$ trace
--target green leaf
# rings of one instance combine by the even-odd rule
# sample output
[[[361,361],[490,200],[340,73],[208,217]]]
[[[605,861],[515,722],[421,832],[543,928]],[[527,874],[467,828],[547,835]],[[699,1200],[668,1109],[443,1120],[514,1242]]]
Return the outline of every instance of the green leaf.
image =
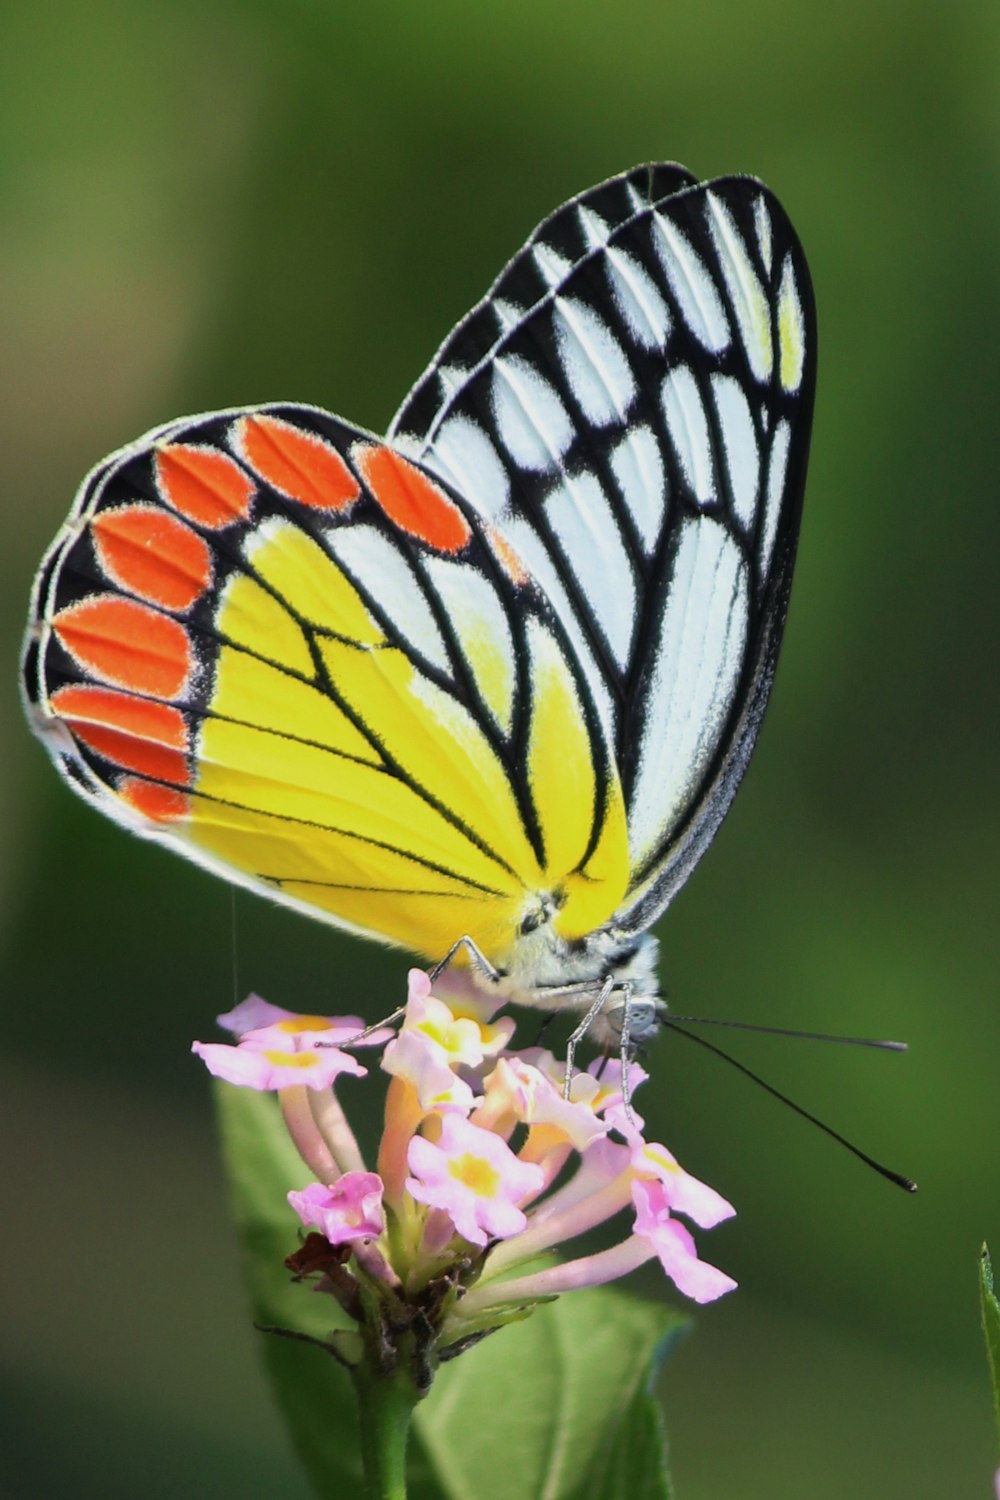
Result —
[[[409,1456],[410,1500],[511,1500],[511,1496],[545,1496],[547,1500],[669,1500],[662,1421],[652,1388],[658,1369],[685,1323],[679,1313],[603,1287],[573,1293],[541,1307],[525,1321],[508,1325],[439,1369],[430,1395],[417,1409]],[[325,1338],[333,1328],[351,1326],[332,1299],[292,1283],[282,1261],[296,1246],[296,1223],[285,1194],[310,1179],[284,1128],[275,1099],[251,1089],[216,1085],[217,1112],[254,1321]],[[262,1333],[261,1349],[281,1410],[304,1466],[321,1500],[338,1500],[364,1492],[352,1377],[323,1350]]]
[[[332,1297],[311,1293],[307,1286],[293,1284],[283,1261],[297,1246],[296,1220],[286,1201],[286,1193],[312,1179],[287,1134],[275,1098],[251,1089],[215,1084],[216,1107],[229,1183],[232,1213],[240,1237],[245,1275],[254,1321],[264,1326],[290,1329],[324,1339],[334,1327],[351,1327]],[[261,1350],[281,1411],[306,1472],[322,1500],[337,1500],[364,1493],[355,1397],[351,1375],[323,1350],[261,1333]]]
[[[440,1370],[428,1398],[417,1410],[415,1422],[424,1456],[413,1464],[411,1500],[509,1500],[513,1496],[545,1496],[547,1500],[669,1500],[662,1419],[652,1389],[659,1367],[685,1323],[681,1316],[662,1306],[604,1288],[574,1292],[542,1307],[525,1321],[502,1329]]]
[[[988,1247],[983,1244],[980,1261],[980,1294],[983,1327],[991,1376],[998,1443],[1000,1445],[1000,1304],[995,1293],[992,1266]]]

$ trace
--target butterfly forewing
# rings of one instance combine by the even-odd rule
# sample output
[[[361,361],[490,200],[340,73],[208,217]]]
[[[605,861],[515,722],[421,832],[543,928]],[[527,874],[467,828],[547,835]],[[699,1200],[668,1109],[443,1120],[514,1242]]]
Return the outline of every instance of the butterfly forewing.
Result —
[[[93,471],[38,577],[24,681],[33,723],[71,783],[117,820],[233,877],[345,924],[436,957],[466,930],[493,954],[507,951],[539,891],[560,888],[566,935],[584,934],[611,914],[628,884],[624,811],[617,776],[550,607],[508,545],[461,497],[374,438],[315,409],[286,406],[212,415],[159,430]]]
[[[751,751],[770,685],[788,596],[805,472],[815,370],[815,327],[809,275],[794,233],[773,195],[753,178],[733,178],[697,185],[679,169],[638,169],[579,197],[547,220],[440,351],[391,426],[393,441],[463,492],[512,544],[538,580],[562,622],[615,755],[628,811],[631,873],[629,899],[618,920],[627,930],[647,927],[687,876],[729,806]]]

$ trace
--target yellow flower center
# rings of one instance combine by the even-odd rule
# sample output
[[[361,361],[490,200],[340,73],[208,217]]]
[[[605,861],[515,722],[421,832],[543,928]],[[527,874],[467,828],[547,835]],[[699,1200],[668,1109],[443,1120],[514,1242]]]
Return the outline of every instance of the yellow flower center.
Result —
[[[476,1034],[479,1029],[475,1022],[450,1019],[428,1018],[420,1023],[417,1029],[431,1040],[441,1046],[449,1059],[461,1059],[471,1046],[475,1046]]]
[[[451,1160],[449,1164],[450,1175],[467,1187],[479,1197],[488,1198],[495,1196],[500,1183],[499,1173],[485,1160],[467,1153]]]
[[[275,1050],[266,1050],[263,1055],[274,1065],[303,1069],[307,1069],[313,1065],[316,1059],[316,1054],[312,1052],[285,1053]]]

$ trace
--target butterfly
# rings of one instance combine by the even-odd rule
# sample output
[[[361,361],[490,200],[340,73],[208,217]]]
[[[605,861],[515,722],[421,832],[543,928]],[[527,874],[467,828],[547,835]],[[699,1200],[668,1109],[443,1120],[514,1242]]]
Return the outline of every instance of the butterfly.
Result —
[[[782,207],[762,182],[742,175],[701,182],[677,165],[646,165],[577,195],[540,224],[482,301],[453,329],[381,438],[314,407],[279,402],[168,422],[103,461],[87,477],[35,580],[22,667],[28,719],[71,787],[120,824],[275,900],[434,960],[464,960],[475,982],[523,1004],[585,1012],[598,1037],[645,1040],[662,1014],[651,929],[714,836],[748,763],[771,686],[787,606],[804,486],[816,368],[815,310],[806,260]]]

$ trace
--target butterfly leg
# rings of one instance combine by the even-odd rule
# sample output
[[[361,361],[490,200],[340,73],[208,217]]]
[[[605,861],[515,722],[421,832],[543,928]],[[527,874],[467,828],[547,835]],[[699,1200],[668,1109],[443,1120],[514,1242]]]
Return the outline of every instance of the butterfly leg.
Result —
[[[632,992],[632,985],[627,982],[622,985],[623,994],[619,1057],[621,1070],[621,1087],[624,1111],[629,1123],[633,1122],[629,1081],[629,1065],[632,1053],[631,1032],[632,1010],[631,1004]]]
[[[546,1015],[542,1021],[535,1036],[535,1046],[541,1046],[544,1036],[556,1018],[557,1012],[553,1011]]]
[[[432,982],[440,976],[461,949],[465,948],[472,964],[476,968],[492,983],[498,983],[502,976],[479,949],[472,938],[466,935],[455,942],[444,957],[429,972],[429,977]],[[386,1026],[390,1026],[401,1020],[405,1013],[405,1006],[398,1009],[388,1016],[369,1026],[363,1031],[339,1045],[346,1046],[362,1045],[370,1035]]]
[[[493,984],[498,983],[503,976],[490,962],[481,951],[471,937],[464,935],[455,942],[444,957],[428,972],[432,982],[440,976],[450,965],[458,952],[464,948],[473,967]]]
[[[564,1098],[569,1099],[574,1069],[574,1059],[577,1046],[587,1033],[596,1017],[603,1009],[615,986],[614,975],[609,975],[604,981],[596,998],[577,1027],[568,1039],[566,1051],[566,1067],[564,1085]]]
[[[405,1006],[399,1008],[388,1016],[372,1024],[346,1040],[335,1044],[320,1041],[315,1044],[320,1047],[336,1045],[341,1048],[347,1048],[364,1045],[368,1038],[376,1032],[401,1020],[405,1014]]]

